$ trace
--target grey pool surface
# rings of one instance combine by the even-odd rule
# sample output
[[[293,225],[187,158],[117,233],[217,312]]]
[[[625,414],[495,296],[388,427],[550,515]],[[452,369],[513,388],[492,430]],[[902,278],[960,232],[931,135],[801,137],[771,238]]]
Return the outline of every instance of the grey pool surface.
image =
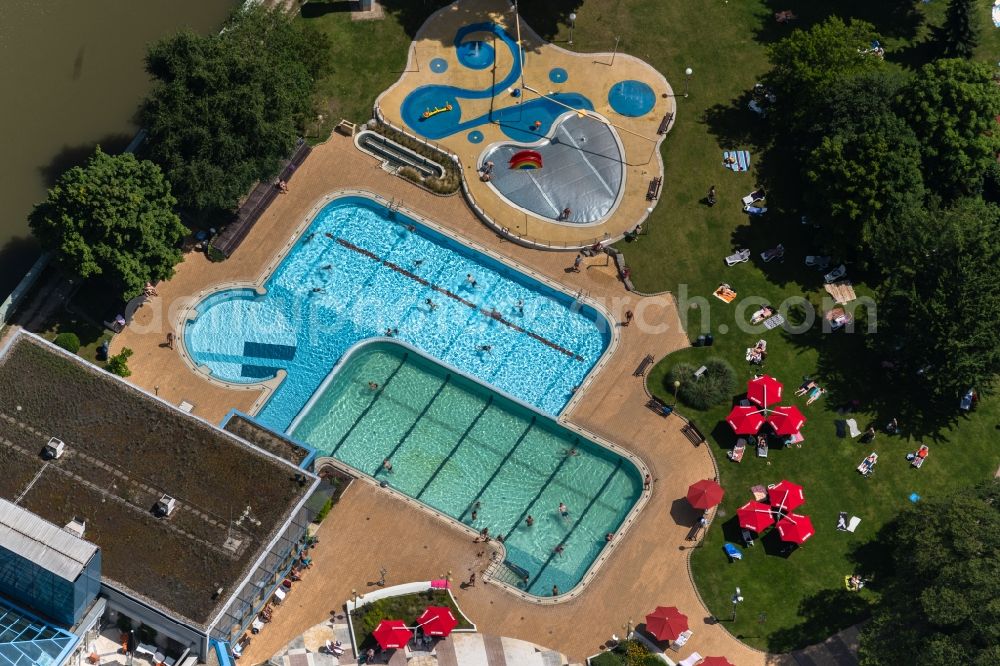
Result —
[[[380,339],[355,347],[319,390],[290,428],[289,435],[316,448],[321,456],[331,456],[478,530],[488,528],[491,536],[504,535],[507,554],[506,581],[537,596],[550,596],[554,584],[563,594],[577,585],[606,546],[605,534],[617,532],[642,493],[642,479],[634,463],[560,425],[552,419],[400,345]],[[391,461],[392,471],[383,470],[383,460]],[[560,502],[569,508],[565,516],[559,513]],[[530,514],[534,525],[525,524]]]
[[[501,195],[517,206],[548,219],[558,219],[564,209],[569,208],[572,212],[564,222],[571,224],[597,223],[609,216],[615,208],[624,179],[624,166],[619,144],[613,130],[600,121],[568,113],[558,121],[552,137],[530,147],[542,155],[543,165],[541,169],[527,170],[511,169],[507,166],[512,155],[527,147],[522,144],[502,144],[491,147],[482,157],[482,164],[491,160],[494,164],[490,182]]]

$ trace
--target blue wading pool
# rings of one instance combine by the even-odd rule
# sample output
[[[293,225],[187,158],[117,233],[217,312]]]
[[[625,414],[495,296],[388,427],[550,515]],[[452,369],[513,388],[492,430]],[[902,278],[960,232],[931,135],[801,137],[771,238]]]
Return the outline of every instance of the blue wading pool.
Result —
[[[197,365],[206,367],[216,379],[247,384],[275,377],[279,369],[288,374],[256,417],[265,425],[284,432],[346,350],[363,339],[384,336],[387,332],[423,351],[551,415],[558,414],[605,351],[610,341],[610,323],[595,309],[504,264],[363,196],[340,197],[323,207],[265,284],[263,296],[250,289],[231,289],[209,295],[196,306],[196,316],[185,325],[183,337],[186,350]]]
[[[562,594],[577,585],[607,544],[605,534],[616,533],[642,493],[642,476],[631,461],[566,429],[547,416],[396,343],[375,340],[353,348],[290,427],[290,435],[317,448],[319,456],[332,456],[475,529],[487,528],[491,536],[503,536],[507,554],[505,566],[496,574],[504,581],[537,596],[550,596],[555,585]],[[383,470],[382,460],[391,460],[392,471]],[[558,509],[561,502],[569,509],[564,516]],[[525,524],[530,514],[534,524]]]

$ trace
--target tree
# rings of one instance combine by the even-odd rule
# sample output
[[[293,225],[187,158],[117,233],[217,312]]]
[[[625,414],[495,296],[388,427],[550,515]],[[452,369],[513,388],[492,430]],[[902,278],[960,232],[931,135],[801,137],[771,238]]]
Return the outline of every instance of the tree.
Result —
[[[82,278],[100,277],[126,299],[138,295],[146,283],[172,277],[174,266],[183,258],[178,246],[186,231],[173,209],[176,202],[160,168],[151,162],[137,160],[133,154],[107,155],[99,148],[83,167],[75,167],[62,174],[45,201],[35,207],[29,218],[31,229],[43,247],[54,252],[57,260],[64,269]]]
[[[796,131],[803,120],[808,118],[808,112],[817,100],[823,99],[845,81],[859,75],[884,69],[886,64],[880,57],[867,51],[878,36],[873,26],[863,21],[843,22],[839,17],[832,17],[808,30],[796,30],[769,48],[769,54],[772,70],[766,77],[767,85],[777,96],[775,108],[787,130]],[[791,120],[793,127],[786,126]]]
[[[859,655],[862,666],[913,664],[917,666],[942,666],[954,664],[985,666],[1000,663],[1000,560],[995,556],[1000,544],[1000,482],[992,480],[976,488],[961,491],[947,497],[922,501],[902,514],[888,530],[888,546],[893,566],[876,581],[883,589],[874,617],[862,630]]]
[[[277,173],[281,159],[291,152],[302,125],[311,112],[314,82],[327,65],[328,37],[280,12],[254,4],[236,11],[221,34],[204,37],[185,30],[150,47],[145,64],[155,84],[141,111],[143,125],[149,129],[149,156],[165,170],[183,207],[204,210],[230,210],[256,181],[270,179]]]
[[[803,204],[813,218],[827,227],[827,247],[843,257],[866,247],[874,225],[896,219],[923,205],[924,188],[920,167],[920,144],[913,132],[892,108],[892,100],[902,83],[897,77],[876,73],[858,76],[841,84],[812,114],[814,125],[799,141],[807,146],[813,146],[803,157],[806,189]]]
[[[946,12],[944,24],[934,31],[934,36],[941,49],[943,55],[950,58],[971,58],[978,43],[977,23],[976,9],[973,5],[972,0],[950,0]]]
[[[703,411],[717,404],[731,400],[736,387],[736,374],[733,368],[722,358],[709,358],[704,364],[707,370],[700,376],[695,378],[695,366],[685,363],[676,364],[667,374],[665,385],[668,389],[673,389],[674,381],[679,381],[678,394],[679,399],[689,406]]]
[[[121,377],[128,377],[132,374],[128,364],[128,360],[133,354],[133,350],[126,347],[118,354],[110,357],[107,362],[106,369],[111,373]]]
[[[996,287],[1000,280],[1000,208],[978,199],[960,200],[948,210],[920,210],[903,224],[884,225],[874,231],[872,243],[873,259],[883,267],[886,279],[878,288],[878,334],[868,338],[881,356],[894,364],[903,386],[916,389],[923,395],[942,401],[955,401],[972,386],[985,393],[1000,370],[1000,292]]]
[[[980,192],[984,173],[1000,150],[1000,134],[995,117],[1000,114],[1000,87],[992,79],[992,71],[986,64],[957,59],[944,59],[925,65],[899,94],[896,101],[901,116],[905,118],[913,131],[921,140],[923,181],[946,201]]]

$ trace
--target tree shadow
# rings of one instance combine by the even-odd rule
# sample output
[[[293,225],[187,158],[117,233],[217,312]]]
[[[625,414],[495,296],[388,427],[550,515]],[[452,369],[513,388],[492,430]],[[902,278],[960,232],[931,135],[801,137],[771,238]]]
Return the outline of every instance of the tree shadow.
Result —
[[[543,2],[523,3],[520,7],[520,12],[523,19],[533,30],[546,40],[551,42],[562,27],[570,23],[569,15],[577,11],[583,4],[583,0],[547,0]]]
[[[413,38],[427,19],[436,11],[451,4],[451,0],[384,0],[379,1],[386,13],[399,23],[409,37]],[[441,36],[442,44],[449,45],[453,43],[454,34]],[[470,14],[469,23],[481,20],[482,16]],[[463,11],[463,6],[459,5],[458,11]]]
[[[798,625],[778,630],[771,634],[768,643],[768,650],[774,652],[786,652],[813,642],[816,636],[831,636],[844,629],[867,618],[871,611],[871,605],[861,594],[842,589],[824,590],[802,600],[798,609],[798,616],[803,619]]]
[[[64,146],[47,164],[38,169],[47,188],[51,188],[64,172],[74,167],[83,165],[94,153],[98,145],[105,153],[114,155],[123,152],[134,138],[132,134],[116,133],[106,135],[97,141],[84,143],[74,146]]]
[[[6,299],[40,255],[40,247],[32,235],[22,237],[15,237],[6,242],[0,249],[0,300]]]
[[[770,143],[769,130],[766,119],[747,108],[751,98],[751,91],[747,90],[728,104],[717,104],[706,109],[703,119],[709,131],[725,149],[738,148],[750,150],[752,154],[759,153]]]
[[[756,34],[757,42],[772,43],[786,37],[796,28],[806,29],[834,15],[844,20],[859,19],[871,23],[879,34],[887,38],[909,40],[915,37],[924,21],[923,14],[916,8],[916,0],[807,0],[768,0],[767,6],[770,11],[762,16],[762,22]],[[790,10],[797,18],[785,23],[779,23],[775,17],[775,13]]]

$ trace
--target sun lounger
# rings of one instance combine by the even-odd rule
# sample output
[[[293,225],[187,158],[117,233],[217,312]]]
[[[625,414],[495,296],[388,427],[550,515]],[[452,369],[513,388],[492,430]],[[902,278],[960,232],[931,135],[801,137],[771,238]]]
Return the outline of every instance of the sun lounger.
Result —
[[[761,216],[765,214],[768,209],[767,207],[749,206],[744,206],[744,212],[751,216]]]
[[[861,521],[860,517],[854,516],[850,518],[850,520],[845,530],[854,533]]]
[[[762,437],[758,440],[758,444],[756,449],[758,457],[764,458],[768,458],[768,445],[766,437]]]
[[[752,206],[759,202],[764,200],[765,196],[765,191],[762,189],[758,189],[743,197],[741,200],[744,207]]]
[[[733,266],[739,263],[748,261],[750,257],[750,249],[743,249],[725,258],[726,266]]]
[[[855,419],[846,419],[844,422],[847,428],[849,434],[852,439],[857,437],[861,435],[861,432]]]
[[[675,651],[679,651],[688,641],[693,634],[692,630],[688,629],[680,633],[670,647]]]
[[[258,616],[251,625],[251,632],[255,634],[259,633],[264,627],[264,622]]]
[[[837,268],[830,272],[824,275],[824,281],[829,284],[833,283],[842,278],[846,275],[847,271],[846,266],[842,264]]]
[[[873,473],[873,469],[878,460],[878,455],[873,451],[869,456],[865,458],[857,468],[857,471],[864,476],[869,476]]]
[[[970,389],[966,394],[964,394],[960,401],[960,409],[963,411],[970,411],[972,407],[973,401],[974,389]]]
[[[738,463],[741,461],[745,452],[746,445],[746,441],[744,438],[740,438],[737,442],[733,449],[729,452],[728,456],[731,461]]]
[[[694,652],[683,660],[678,662],[678,666],[695,666],[704,659],[698,652]]]
[[[831,261],[831,256],[808,255],[805,259],[805,266],[821,269],[826,269]]]
[[[728,543],[724,544],[724,550],[727,555],[730,559],[730,561],[741,560],[743,556],[741,552],[735,545]]]
[[[280,586],[274,590],[274,599],[276,603],[281,603],[285,598],[287,594],[283,588]]]
[[[755,544],[753,534],[750,530],[746,529],[741,529],[741,535],[744,541],[745,547],[753,547]]]
[[[783,244],[780,244],[775,247],[761,253],[761,257],[764,262],[767,263],[776,259],[782,259],[785,251]]]

